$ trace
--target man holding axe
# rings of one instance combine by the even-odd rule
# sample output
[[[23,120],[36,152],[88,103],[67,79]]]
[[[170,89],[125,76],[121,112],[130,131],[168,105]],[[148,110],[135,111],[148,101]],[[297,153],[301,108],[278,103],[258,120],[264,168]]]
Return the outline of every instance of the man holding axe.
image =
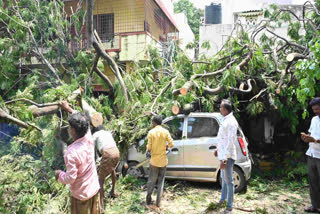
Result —
[[[164,179],[166,170],[166,166],[168,163],[166,152],[167,148],[172,148],[174,145],[173,140],[168,130],[165,129],[161,126],[162,122],[162,117],[158,115],[153,117],[153,129],[149,131],[147,138],[148,140],[147,151],[151,153],[150,168],[148,181],[147,186],[148,187],[146,199],[146,204],[149,205],[151,204],[151,197],[156,181],[157,183],[157,192],[156,207],[160,207],[161,198],[163,191]]]
[[[308,175],[310,187],[311,206],[305,209],[304,212],[315,213],[320,213],[320,96],[311,100],[310,104],[315,115],[312,119],[310,127],[307,134],[301,132],[301,139],[305,142],[309,142],[309,148],[306,154],[308,158]]]

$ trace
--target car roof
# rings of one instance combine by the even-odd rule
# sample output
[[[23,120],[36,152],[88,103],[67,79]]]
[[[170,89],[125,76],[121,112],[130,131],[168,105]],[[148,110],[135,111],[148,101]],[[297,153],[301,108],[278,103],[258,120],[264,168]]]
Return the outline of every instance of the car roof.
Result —
[[[214,117],[220,121],[224,118],[223,117],[219,112],[211,112],[213,113],[207,112],[195,112],[191,113],[187,115],[183,114],[179,114],[175,116],[171,116],[164,119],[164,123],[165,122],[172,118],[177,117],[181,118],[184,117],[188,116],[195,117]]]

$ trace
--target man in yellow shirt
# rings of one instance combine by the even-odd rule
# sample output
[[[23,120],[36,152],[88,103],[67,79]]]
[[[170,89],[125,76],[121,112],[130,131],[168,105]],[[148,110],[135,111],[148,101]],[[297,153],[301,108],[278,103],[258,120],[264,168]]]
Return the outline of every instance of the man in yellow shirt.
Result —
[[[147,138],[148,138],[147,151],[151,153],[149,176],[147,186],[148,187],[146,201],[147,205],[151,205],[151,197],[156,181],[157,183],[157,192],[156,207],[160,207],[161,196],[163,192],[164,178],[166,170],[166,165],[168,164],[168,160],[166,154],[166,149],[174,146],[173,140],[168,130],[165,129],[161,126],[162,122],[162,117],[158,115],[153,117],[153,124],[154,128],[149,131]]]

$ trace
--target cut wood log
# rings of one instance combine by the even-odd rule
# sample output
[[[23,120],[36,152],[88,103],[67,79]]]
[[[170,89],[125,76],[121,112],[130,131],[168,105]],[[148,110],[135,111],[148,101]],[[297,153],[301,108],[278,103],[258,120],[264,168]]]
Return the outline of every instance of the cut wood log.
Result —
[[[288,62],[292,62],[300,59],[308,59],[309,57],[305,55],[298,53],[291,53],[287,55],[286,59]]]
[[[173,114],[175,115],[179,114],[180,108],[180,104],[176,101],[174,101],[171,109]]]
[[[97,126],[102,125],[103,121],[103,119],[102,114],[98,112],[87,103],[86,101],[82,99],[81,101],[82,105],[82,108],[86,114],[87,116],[88,114],[91,124],[95,127],[99,127]]]
[[[80,97],[81,97],[83,90],[81,86],[79,86],[79,88],[77,90],[73,91],[72,95],[67,98],[68,101],[72,101],[76,100]]]
[[[175,105],[173,105],[171,111],[172,109],[172,113],[176,115],[179,114],[180,109],[179,106]]]
[[[179,90],[181,95],[186,95],[187,94],[189,90],[191,90],[193,85],[193,81],[188,81],[182,86],[183,87],[179,89],[181,90]]]

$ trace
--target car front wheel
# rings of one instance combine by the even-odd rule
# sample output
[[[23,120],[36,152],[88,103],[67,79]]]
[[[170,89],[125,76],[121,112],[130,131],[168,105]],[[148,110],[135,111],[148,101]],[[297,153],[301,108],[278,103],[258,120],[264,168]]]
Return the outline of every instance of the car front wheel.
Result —
[[[247,186],[247,182],[245,178],[244,173],[238,167],[234,166],[233,171],[233,176],[234,188],[234,192],[236,193],[244,191],[246,191]],[[221,187],[222,184],[221,179],[221,175],[219,172],[219,176],[218,180]]]
[[[144,176],[144,171],[142,167],[137,168],[136,165],[139,163],[135,162],[129,162],[128,165],[128,170],[127,168],[126,172],[123,172],[123,176],[128,175],[130,175],[136,178],[143,178]]]

